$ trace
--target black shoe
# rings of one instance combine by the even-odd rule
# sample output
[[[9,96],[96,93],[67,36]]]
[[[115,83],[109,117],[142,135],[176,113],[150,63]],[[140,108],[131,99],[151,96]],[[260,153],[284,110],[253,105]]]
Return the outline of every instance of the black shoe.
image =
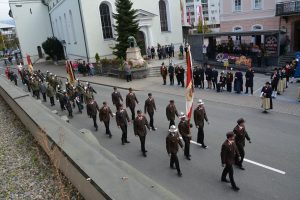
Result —
[[[156,131],[158,129],[154,127],[153,126],[152,131]]]
[[[180,172],[177,173],[178,177],[182,177],[182,173]]]
[[[226,179],[221,179],[221,182],[230,183],[230,181],[229,181],[225,178]]]
[[[149,151],[145,150],[145,154],[146,153]]]
[[[244,170],[246,169],[242,166],[239,166],[239,169]]]
[[[111,135],[110,133],[109,138],[112,138],[112,134]]]
[[[240,188],[236,186],[231,188],[233,189],[233,190],[237,192],[238,190],[239,192]]]
[[[177,169],[173,166],[170,166],[170,168],[174,170],[175,169]]]
[[[187,161],[188,160],[190,160],[192,159],[188,156],[186,156]]]
[[[97,128],[96,126],[95,131],[98,131],[98,127]]]
[[[125,145],[125,141],[124,143],[123,139],[121,139],[122,145]]]
[[[130,141],[125,141],[125,143],[130,143]]]
[[[203,144],[202,147],[202,148],[207,149],[207,146]]]
[[[146,153],[143,153],[143,156],[146,157],[147,157]]]

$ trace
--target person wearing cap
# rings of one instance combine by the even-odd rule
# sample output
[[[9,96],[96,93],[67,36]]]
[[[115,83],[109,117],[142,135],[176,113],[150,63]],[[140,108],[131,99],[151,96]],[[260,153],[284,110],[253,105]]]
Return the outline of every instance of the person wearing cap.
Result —
[[[56,94],[56,99],[59,101],[60,105],[61,111],[64,111],[65,110],[64,97],[64,92],[66,91],[62,91],[60,85],[58,85],[58,88]]]
[[[174,167],[174,163],[177,170],[177,174],[181,177],[182,175],[180,168],[179,161],[177,155],[178,149],[179,151],[179,145],[182,149],[183,147],[183,145],[181,141],[179,136],[178,131],[176,128],[176,126],[172,125],[169,130],[169,133],[167,137],[166,138],[166,148],[167,152],[170,157],[170,167],[171,169],[175,169]]]
[[[226,77],[226,86],[227,92],[232,92],[232,87],[233,77],[233,73],[232,72],[233,68],[231,68],[230,71],[227,72]]]
[[[133,92],[132,88],[129,88],[129,92],[126,97],[126,107],[129,107],[131,111],[132,115],[132,120],[136,119],[135,118],[135,110],[136,104],[138,104],[139,103],[134,92]]]
[[[245,74],[246,82],[245,88],[246,86],[246,90],[245,94],[248,94],[248,89],[250,86],[251,94],[252,96],[253,94],[253,86],[254,72],[250,66]]]
[[[81,92],[80,87],[77,86],[75,89],[74,96],[74,101],[75,101],[78,108],[80,114],[81,113],[82,115],[82,111],[84,107],[83,107],[81,99]]]
[[[229,182],[226,178],[227,174],[229,174],[229,177],[232,188],[234,191],[238,191],[239,189],[236,184],[234,180],[233,173],[233,165],[235,162],[235,158],[238,157],[239,157],[239,153],[235,143],[234,140],[234,133],[232,132],[228,132],[226,135],[227,139],[225,141],[222,145],[221,150],[221,159],[222,167],[224,167],[224,169],[222,173],[221,180],[222,182],[229,183]]]
[[[87,91],[91,93],[93,96],[94,92],[96,95],[97,93],[88,81],[87,84]]]
[[[270,82],[266,82],[265,86],[262,88],[261,93],[261,97],[263,102],[262,105],[264,111],[262,112],[267,113],[267,110],[273,109],[272,96],[273,91],[271,85],[270,87]]]
[[[240,158],[240,160],[236,155],[235,163],[241,170],[245,170],[242,164],[243,164],[243,160],[245,155],[244,146],[245,148],[245,139],[246,139],[251,143],[250,137],[249,136],[245,128],[245,120],[242,118],[241,118],[237,120],[237,124],[233,131],[233,132],[235,135],[235,143],[239,152]]]
[[[187,160],[191,160],[190,149],[190,142],[192,137],[191,132],[192,123],[191,125],[186,118],[185,114],[182,111],[179,117],[181,121],[180,122],[178,126],[179,133],[182,137],[185,144],[184,147],[184,154]]]
[[[73,118],[72,102],[71,99],[66,91],[64,91],[64,95],[63,102],[65,103],[63,103],[68,112],[68,116],[72,118]]]
[[[143,154],[144,157],[147,157],[146,152],[148,151],[145,148],[145,142],[147,133],[147,129],[146,129],[147,127],[149,131],[150,129],[150,127],[147,120],[145,116],[144,117],[141,110],[138,110],[137,113],[138,116],[134,119],[133,123],[134,133],[136,137],[137,135],[140,139],[141,145],[141,150]]]
[[[122,104],[123,100],[122,96],[118,90],[117,91],[117,87],[114,87],[113,90],[114,90],[112,94],[111,94],[113,106],[114,105],[116,106],[116,110],[118,110],[118,107]]]
[[[114,117],[113,116],[112,112],[110,108],[107,104],[107,102],[103,102],[103,106],[100,108],[99,115],[100,122],[103,122],[105,126],[106,130],[106,134],[111,138],[112,136],[109,125],[110,123],[110,117]]]
[[[144,108],[144,112],[146,115],[147,111],[150,119],[150,126],[153,131],[157,130],[156,129],[154,126],[154,121],[153,117],[154,115],[154,111],[156,111],[156,106],[154,98],[153,98],[151,93],[148,94],[148,98],[145,102]]]
[[[49,96],[50,100],[51,106],[54,106],[55,105],[54,100],[54,90],[52,86],[50,86],[52,85],[48,83],[47,89],[47,93],[46,91],[48,98]]]
[[[43,101],[44,102],[48,101],[47,100],[46,95],[47,88],[45,80],[45,78],[43,82],[42,80],[39,87],[41,88],[39,88],[41,93],[42,93]]]
[[[194,113],[194,120],[196,128],[198,128],[197,143],[202,145],[202,148],[207,148],[207,147],[204,143],[204,119],[209,125],[209,122],[207,116],[206,111],[204,107],[204,103],[200,98],[198,101],[198,105],[196,109],[195,108],[193,115]]]
[[[166,80],[168,72],[168,70],[164,63],[162,63],[160,70],[161,75],[163,79],[163,85],[166,85]]]
[[[98,131],[97,118],[97,114],[100,110],[98,105],[96,101],[92,98],[89,98],[87,106],[87,115],[91,118],[93,119],[94,127],[96,131]]]
[[[177,116],[179,116],[178,113],[178,112],[175,105],[174,100],[170,100],[170,102],[168,106],[166,108],[166,114],[167,118],[170,123],[169,124],[169,128],[173,125],[175,125],[175,116],[179,117]]]
[[[122,104],[118,107],[118,111],[116,113],[116,121],[118,128],[121,128],[122,132],[122,139],[121,137],[122,145],[124,145],[126,143],[130,143],[127,139],[127,127],[129,122],[130,124],[130,120],[128,115],[126,109],[124,109]]]

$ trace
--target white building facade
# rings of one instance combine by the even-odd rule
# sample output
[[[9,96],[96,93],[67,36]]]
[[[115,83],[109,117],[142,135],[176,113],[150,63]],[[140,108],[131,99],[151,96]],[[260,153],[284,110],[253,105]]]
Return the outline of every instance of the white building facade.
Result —
[[[218,32],[220,27],[220,0],[186,0],[186,8],[187,14],[186,12],[187,18],[187,20],[190,14],[191,25],[192,23],[194,26],[198,26],[199,22],[199,18],[202,14],[203,19],[208,26],[216,32]],[[202,7],[202,13],[201,15],[201,9],[198,7]]]
[[[41,44],[48,36],[55,36],[61,41],[64,47],[66,55],[68,59],[81,59],[94,61],[95,54],[97,53],[102,57],[112,57],[112,47],[114,47],[116,34],[113,27],[115,23],[112,16],[116,11],[115,4],[115,0],[45,0],[39,2],[42,19],[38,23],[44,23],[46,33],[39,34],[40,28],[35,26],[36,31],[33,31],[30,40],[35,40],[35,33],[44,39],[35,43]],[[179,46],[183,40],[182,36],[181,17],[180,1],[166,0],[132,0],[133,4],[133,8],[137,10],[140,29],[139,38],[143,40],[145,44],[145,48],[153,46],[157,46],[158,43],[164,45],[173,43],[175,46]],[[14,17],[23,16],[22,23],[27,16],[25,14],[34,1],[30,0],[26,1],[23,0],[21,4],[27,9],[22,10],[12,9]],[[19,32],[19,25],[18,21],[15,17],[18,34],[21,35],[27,31],[22,28]],[[13,7],[13,2],[18,0],[10,0],[11,9]],[[22,50],[28,49],[27,45],[23,47],[21,43]],[[30,47],[31,50],[37,47]],[[35,20],[39,21],[39,16]],[[29,53],[34,55],[34,52]]]

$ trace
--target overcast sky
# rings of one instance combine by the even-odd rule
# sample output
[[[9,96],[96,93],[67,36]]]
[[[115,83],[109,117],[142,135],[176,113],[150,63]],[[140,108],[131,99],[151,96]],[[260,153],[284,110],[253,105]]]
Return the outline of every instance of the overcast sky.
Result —
[[[0,0],[0,21],[3,20],[11,19],[8,15],[9,9],[10,9],[9,7],[8,0]]]

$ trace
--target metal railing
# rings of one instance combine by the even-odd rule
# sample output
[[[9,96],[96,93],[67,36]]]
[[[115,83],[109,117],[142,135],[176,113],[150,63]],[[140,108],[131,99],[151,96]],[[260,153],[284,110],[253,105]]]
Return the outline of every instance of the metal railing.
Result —
[[[279,3],[276,4],[276,16],[285,16],[299,14],[300,16],[300,0],[296,0],[296,1],[283,2]]]

